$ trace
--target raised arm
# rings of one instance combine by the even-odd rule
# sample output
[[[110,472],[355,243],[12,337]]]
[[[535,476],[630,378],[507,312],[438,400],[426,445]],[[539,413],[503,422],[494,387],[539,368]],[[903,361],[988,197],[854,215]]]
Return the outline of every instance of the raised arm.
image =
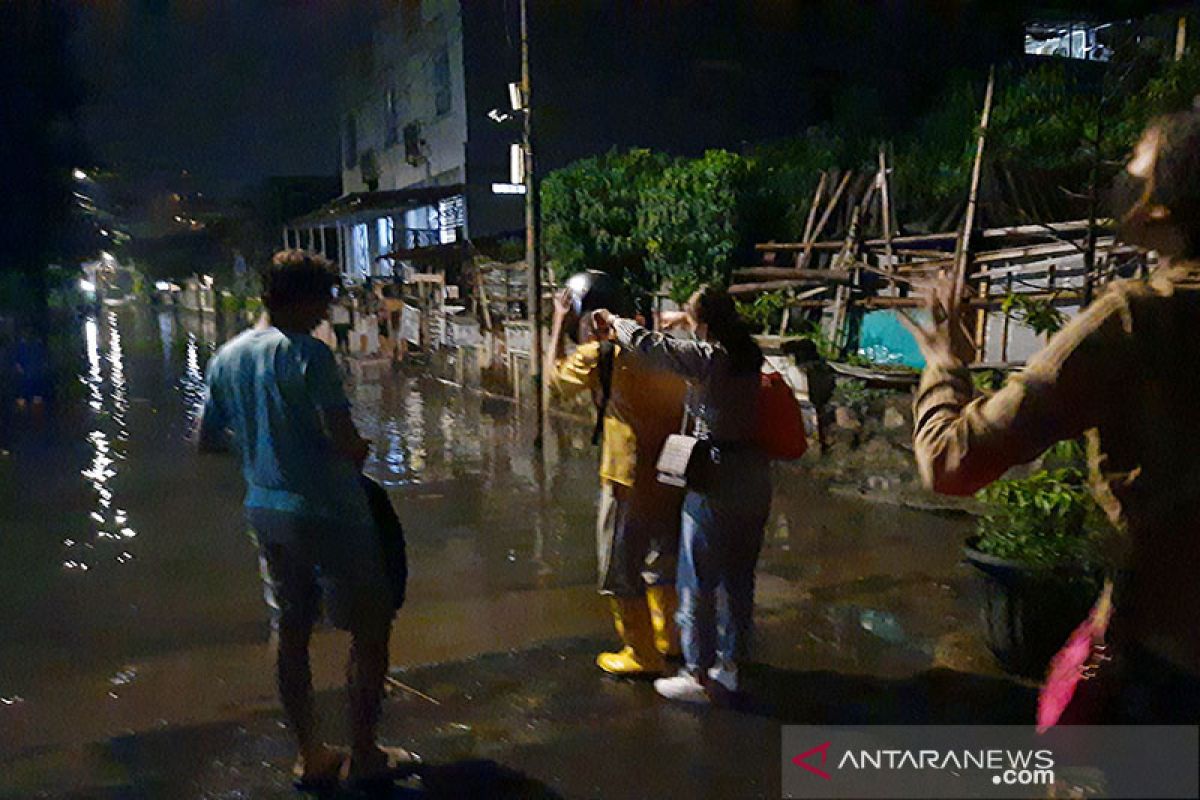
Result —
[[[1127,344],[1131,321],[1125,295],[1111,291],[1070,322],[1028,365],[1024,371],[1010,378],[1003,388],[992,396],[972,399],[973,385],[964,363],[948,351],[918,339],[928,359],[914,404],[914,448],[923,484],[943,494],[969,495],[996,479],[1014,465],[1029,462],[1057,441],[1075,438],[1099,424],[1104,403],[1112,397],[1117,381],[1126,380],[1117,365],[1127,362]]]
[[[659,332],[650,331],[632,320],[613,316],[604,312],[608,316],[598,316],[597,325],[610,329],[617,342],[625,349],[640,354],[652,367],[674,372],[690,380],[701,381],[707,377],[712,367],[714,352],[712,345],[702,342],[670,338]]]

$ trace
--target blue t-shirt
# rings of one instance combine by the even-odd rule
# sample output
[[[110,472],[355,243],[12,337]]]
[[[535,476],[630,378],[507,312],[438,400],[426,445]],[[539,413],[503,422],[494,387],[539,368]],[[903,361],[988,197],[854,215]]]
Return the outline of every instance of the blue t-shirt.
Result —
[[[207,374],[208,394],[204,411],[206,429],[230,428],[240,451],[247,488],[245,506],[336,520],[344,524],[371,524],[370,512],[353,463],[336,452],[322,425],[320,411],[350,408],[333,353],[323,342],[307,334],[285,333],[276,328],[246,330],[225,344],[210,361]]]

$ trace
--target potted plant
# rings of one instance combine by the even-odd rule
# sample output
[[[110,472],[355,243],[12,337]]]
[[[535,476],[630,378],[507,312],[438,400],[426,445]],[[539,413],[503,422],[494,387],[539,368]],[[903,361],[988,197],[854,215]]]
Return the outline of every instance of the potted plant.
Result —
[[[1050,659],[1090,609],[1105,575],[1104,543],[1112,528],[1090,493],[1081,448],[1077,442],[1063,442],[1048,451],[1039,468],[1026,476],[998,481],[978,493],[985,510],[978,523],[977,535],[966,543],[966,560],[982,574],[984,581],[983,616],[988,646],[1006,669],[1019,674],[1041,677]]]

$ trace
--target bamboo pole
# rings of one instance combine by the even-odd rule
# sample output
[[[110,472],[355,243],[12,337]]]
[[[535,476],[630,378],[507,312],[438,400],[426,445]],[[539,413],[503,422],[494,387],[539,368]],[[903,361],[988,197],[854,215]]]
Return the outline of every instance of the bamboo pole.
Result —
[[[895,265],[893,261],[894,255],[892,245],[891,205],[887,165],[884,146],[881,144],[878,152],[880,181],[881,207],[886,268],[890,270],[894,269]]]
[[[956,300],[962,297],[968,269],[971,259],[972,233],[974,228],[986,135],[991,113],[994,92],[995,72],[994,67],[990,70],[977,142],[966,209],[956,251],[954,275],[954,296]],[[974,346],[977,359],[982,344],[977,337]],[[977,316],[976,329],[977,336],[983,324]]]
[[[870,181],[866,188],[861,202],[852,206],[843,247],[836,257],[830,269],[846,268],[856,261],[860,235],[860,226],[863,213],[870,205],[877,185],[876,181]],[[856,284],[857,269],[850,267],[850,284],[842,284],[837,287],[833,303],[832,313],[827,334],[829,339],[838,347],[842,347],[842,333],[848,313],[848,309],[851,298],[851,284]]]
[[[853,174],[853,171],[847,171],[839,183],[836,189],[812,234],[811,240],[805,243],[803,253],[797,267],[801,269],[806,268],[811,258],[813,241],[820,235],[842,196]]]
[[[807,216],[802,241],[804,243],[810,243],[814,237],[814,225],[817,213],[828,179],[828,173],[822,170]],[[798,253],[795,260],[795,266],[800,269],[804,266],[802,256]]]
[[[1002,328],[1001,361],[1004,362],[1008,360],[1009,339],[1011,320],[1011,312],[1005,307],[1004,312]],[[1011,296],[1012,292],[1013,278],[1011,272],[1007,277],[1007,283],[1006,294]]]

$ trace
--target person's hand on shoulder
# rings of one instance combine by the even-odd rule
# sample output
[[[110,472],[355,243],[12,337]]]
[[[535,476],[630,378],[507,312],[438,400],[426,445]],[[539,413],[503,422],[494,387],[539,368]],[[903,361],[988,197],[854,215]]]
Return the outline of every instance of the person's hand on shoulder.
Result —
[[[606,309],[597,309],[592,312],[593,335],[595,339],[602,341],[610,339],[616,334],[613,328],[613,323],[618,318]]]

